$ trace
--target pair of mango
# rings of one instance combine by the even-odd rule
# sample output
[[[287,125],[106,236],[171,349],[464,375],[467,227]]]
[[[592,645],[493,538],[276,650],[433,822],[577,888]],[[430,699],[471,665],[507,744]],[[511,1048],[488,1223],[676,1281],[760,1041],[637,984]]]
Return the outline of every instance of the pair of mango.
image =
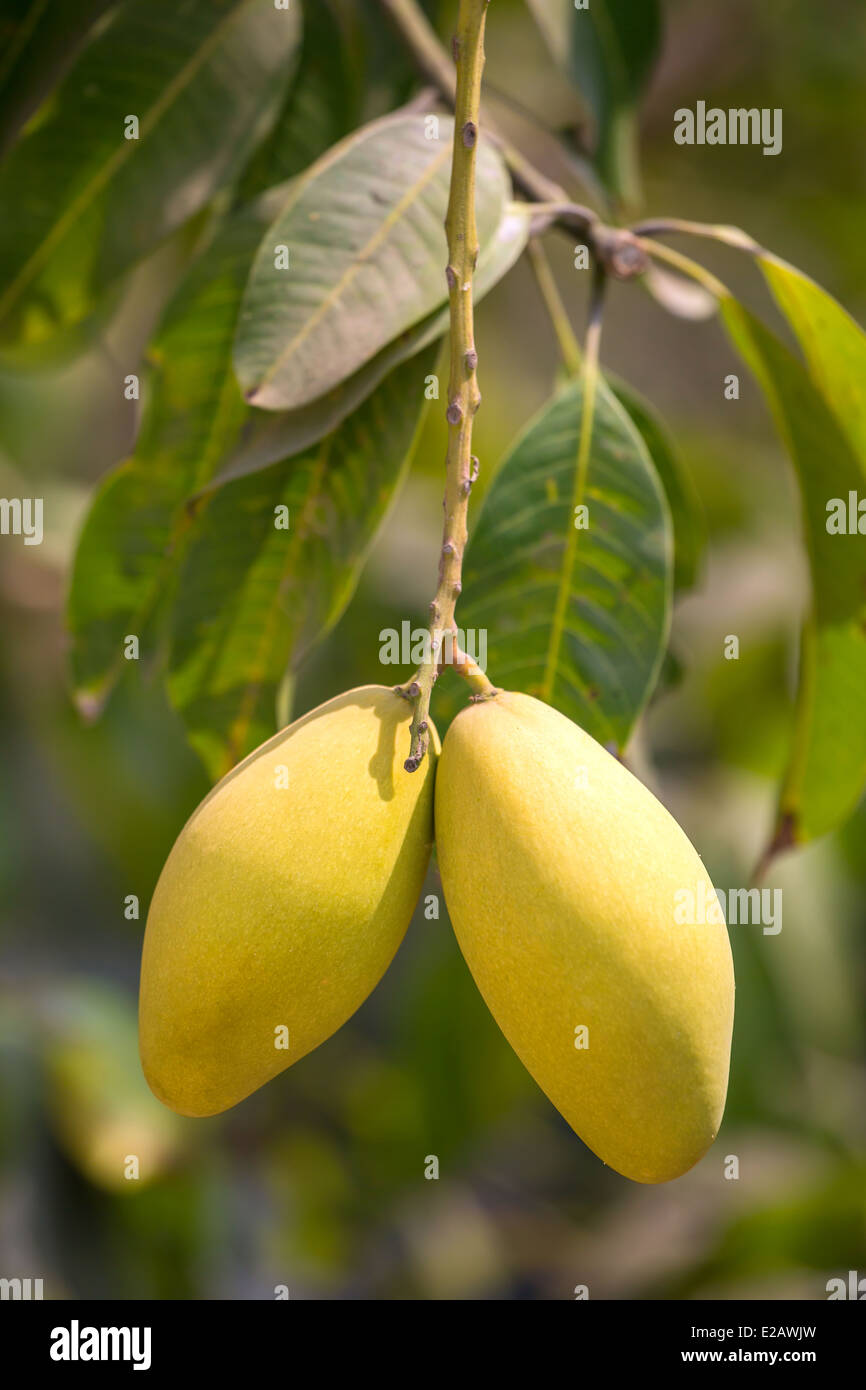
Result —
[[[225,1111],[320,1044],[349,1018],[377,985],[405,933],[425,877],[434,833],[447,908],[468,967],[506,1038],[554,1105],[589,1147],[617,1172],[642,1183],[664,1182],[690,1169],[714,1140],[725,1105],[733,1011],[733,970],[727,932],[720,923],[684,927],[673,918],[677,890],[712,884],[686,835],[652,794],[594,739],[555,710],[524,694],[504,693],[465,708],[414,775],[404,771],[411,707],[390,689],[373,685],[345,693],[303,717],[259,748],[216,786],[186,824],[167,861],[151,903],[141,968],[140,1046],[145,1073],[155,1094],[174,1110],[197,1117]]]

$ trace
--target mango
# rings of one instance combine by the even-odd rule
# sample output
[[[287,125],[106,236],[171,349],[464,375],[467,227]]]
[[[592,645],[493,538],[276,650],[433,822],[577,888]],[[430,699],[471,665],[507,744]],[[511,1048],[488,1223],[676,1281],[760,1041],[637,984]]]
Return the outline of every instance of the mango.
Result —
[[[431,753],[415,775],[405,773],[412,707],[387,687],[369,686],[346,692],[304,716],[261,746],[220,781],[189,819],[168,857],[152,898],[143,946],[138,1045],[150,1089],[170,1108],[188,1116],[206,1116],[225,1111],[326,1040],[358,1009],[380,980],[404,935],[422,886],[431,850],[434,769],[439,743],[431,725]]]
[[[461,950],[484,999],[515,1052],[569,1124],[602,1161],[634,1181],[654,1184],[676,1178],[696,1163],[714,1141],[723,1114],[729,1066],[734,990],[731,951],[723,918],[693,926],[680,923],[683,890],[718,901],[699,856],[666,808],[614,757],[561,713],[524,694],[504,693],[461,711],[446,734],[437,772],[434,826],[444,894]]]

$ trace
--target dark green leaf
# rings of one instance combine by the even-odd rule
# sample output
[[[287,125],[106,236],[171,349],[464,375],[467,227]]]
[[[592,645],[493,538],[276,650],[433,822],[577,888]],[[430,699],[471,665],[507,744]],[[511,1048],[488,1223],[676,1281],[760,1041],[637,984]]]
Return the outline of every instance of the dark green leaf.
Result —
[[[706,541],[706,525],[700,500],[691,477],[679,458],[663,424],[651,406],[628,385],[609,379],[609,384],[642,436],[665,491],[671,515],[675,541],[674,590],[685,590],[693,587],[697,577],[701,557]]]
[[[584,502],[588,508],[588,529],[575,529],[576,464],[583,397],[582,382],[571,383],[548,404],[509,453],[495,477],[468,550],[461,626],[487,629],[490,676],[497,684],[527,692],[551,703],[602,742],[622,748],[651,691],[664,655],[670,619],[673,549],[670,518],[664,495],[642,437],[603,381],[599,385]]]
[[[24,125],[70,65],[95,23],[116,0],[39,0],[6,0],[5,13],[0,14],[0,155],[4,154]]]
[[[0,222],[0,316],[6,336],[47,336],[58,323],[75,321],[90,310],[94,297],[210,201],[217,189],[232,181],[277,114],[300,32],[300,10],[276,10],[271,0],[191,0],[167,7],[147,0],[131,0],[112,15],[61,86],[49,112],[17,146],[0,170],[0,204],[11,213]],[[139,139],[124,138],[127,117],[139,119]]]
[[[271,410],[292,410],[317,399],[354,373],[404,331],[435,310],[447,298],[444,220],[449,192],[453,119],[439,117],[438,138],[430,138],[429,117],[398,113],[363,128],[326,155],[295,184],[285,206],[262,241],[242,304],[235,355],[237,376],[249,401]],[[508,178],[500,155],[482,141],[477,162],[477,214],[480,245],[494,236],[504,216],[508,193]],[[288,248],[288,268],[276,268],[276,247]]]
[[[174,614],[168,693],[186,723],[190,740],[216,779],[275,730],[275,701],[288,664],[297,665],[315,641],[335,623],[347,605],[376,532],[407,469],[424,406],[424,379],[434,364],[435,349],[397,368],[342,426],[310,452],[225,486],[206,501],[181,574]],[[288,530],[278,527],[276,510],[288,507]]]
[[[178,565],[190,523],[185,500],[206,483],[248,416],[231,366],[231,348],[240,300],[252,254],[283,190],[278,190],[227,221],[174,300],[152,349],[154,363],[141,434],[134,458],[120,466],[104,481],[91,508],[77,550],[68,609],[74,687],[80,707],[96,713],[123,667],[122,641],[127,634],[137,634],[143,653],[152,641],[152,626]]]
[[[354,128],[360,120],[360,96],[350,49],[351,37],[341,12],[337,15],[328,0],[303,0],[303,39],[299,71],[272,131],[257,151],[243,177],[240,193],[244,201],[276,183],[297,176]]]

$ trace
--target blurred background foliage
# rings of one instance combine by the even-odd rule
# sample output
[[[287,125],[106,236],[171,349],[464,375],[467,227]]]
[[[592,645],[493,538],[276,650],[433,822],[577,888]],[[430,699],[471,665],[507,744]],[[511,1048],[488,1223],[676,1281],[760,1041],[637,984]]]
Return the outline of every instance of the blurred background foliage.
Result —
[[[162,1110],[142,1081],[134,1042],[137,969],[146,906],[167,850],[209,784],[157,682],[133,662],[99,723],[84,727],[68,695],[63,606],[77,532],[96,481],[131,449],[140,410],[117,387],[141,357],[186,262],[195,227],[187,222],[62,337],[0,358],[0,495],[45,497],[46,537],[41,548],[0,540],[0,744],[0,952],[0,1275],[44,1278],[48,1297],[269,1298],[281,1284],[295,1297],[564,1299],[585,1283],[594,1298],[824,1298],[827,1278],[866,1268],[866,912],[866,817],[773,865],[766,886],[783,889],[783,931],[731,927],[738,986],[731,1087],[723,1132],[694,1172],[662,1188],[639,1188],[607,1170],[579,1142],[528,1077],[484,1008],[449,929],[434,862],[425,891],[440,900],[438,921],[418,910],[395,962],[372,997],[335,1038],[223,1118],[187,1121]],[[697,487],[709,537],[697,586],[676,604],[672,645],[676,671],[649,708],[629,756],[695,841],[718,888],[745,885],[770,831],[790,734],[798,626],[808,585],[795,487],[763,403],[717,325],[672,319],[634,286],[615,287],[605,325],[604,364],[660,408]],[[666,30],[640,123],[645,210],[738,225],[811,274],[866,322],[862,246],[866,193],[862,153],[862,71],[866,15],[856,0],[782,0],[770,7],[683,0],[666,6]],[[414,465],[344,617],[303,666],[293,694],[296,714],[351,686],[381,679],[379,631],[408,619],[421,626],[435,576],[445,431],[438,412],[430,413]],[[475,436],[484,485],[516,434],[551,393],[558,353],[525,260],[480,305],[477,327],[484,401]],[[412,94],[416,75],[373,3],[357,4],[342,109],[321,132],[302,116],[311,145],[294,156],[276,134],[239,175],[248,194],[290,175],[357,120],[381,114]],[[577,160],[584,113],[518,0],[497,0],[489,28],[487,81],[550,127],[574,129]],[[784,108],[784,153],[772,159],[749,147],[698,149],[673,144],[673,109],[697,102]],[[29,114],[53,68],[71,62],[76,42],[53,29],[40,54],[21,54],[17,90]],[[704,258],[756,310],[767,306],[757,273],[735,253],[707,246]],[[566,239],[546,239],[577,332],[586,306]],[[446,675],[434,712],[441,729],[463,694]],[[455,4],[425,6],[447,35]],[[723,378],[739,371],[741,401],[724,400]],[[125,1179],[117,1155],[138,1154],[140,1177]],[[726,634],[740,635],[740,661],[722,659]],[[739,1156],[739,1180],[724,1179],[725,1156]],[[424,1179],[429,1155],[439,1158],[439,1181]],[[106,5],[80,6],[97,22]]]

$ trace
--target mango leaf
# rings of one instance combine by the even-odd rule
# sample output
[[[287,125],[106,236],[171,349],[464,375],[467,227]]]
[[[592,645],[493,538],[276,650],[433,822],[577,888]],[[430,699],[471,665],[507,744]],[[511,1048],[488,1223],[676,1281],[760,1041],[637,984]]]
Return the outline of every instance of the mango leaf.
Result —
[[[357,372],[320,398],[296,410],[283,413],[251,411],[249,423],[241,439],[213,480],[215,486],[249,474],[309,447],[339,425],[371,392],[393,368],[445,334],[449,326],[449,310],[446,305],[401,334]],[[515,203],[509,206],[494,236],[481,248],[474,286],[476,304],[510,270],[526,246],[530,222],[526,204]]]
[[[529,0],[530,7],[554,58],[574,82],[591,111],[596,129],[595,153],[600,173],[612,191],[627,204],[636,202],[639,191],[637,147],[637,106],[661,43],[662,21],[659,0],[594,0],[585,8],[577,9],[572,0]]]
[[[329,0],[303,0],[303,38],[298,73],[271,132],[256,152],[243,177],[239,194],[245,201],[274,184],[295,177],[357,126],[360,120],[361,97],[350,46],[352,39],[344,12],[336,13]]]
[[[862,470],[866,476],[866,336],[858,323],[825,291],[812,279],[779,258],[765,253],[758,260],[770,288],[796,336],[812,379],[849,441]]]
[[[75,557],[67,614],[72,641],[70,659],[75,700],[83,714],[97,716],[124,667],[123,642],[126,635],[137,634],[142,652],[152,652],[194,519],[186,503],[198,491],[286,459],[316,443],[352,413],[394,367],[439,338],[447,330],[448,309],[433,315],[325,400],[285,418],[245,407],[236,384],[230,354],[239,304],[253,251],[286,195],[287,185],[280,185],[226,221],[208,252],[194,267],[169,309],[151,351],[154,367],[147,385],[143,426],[134,457],[111,472],[99,488],[86,519]],[[515,204],[480,258],[477,282],[481,294],[510,267],[526,245],[528,217]]]
[[[660,265],[651,263],[640,279],[640,285],[667,312],[676,317],[694,322],[700,322],[712,318],[718,313],[719,305],[715,295],[698,282],[674,273]]]
[[[50,7],[46,0],[6,0],[5,13],[0,14],[0,157],[13,142],[20,130],[74,59],[77,49],[83,44],[96,21],[109,9],[115,0],[54,0]]]
[[[854,402],[857,340],[840,317],[835,324],[844,328],[838,363],[840,380],[828,380],[822,393],[820,371],[830,363],[825,349],[809,344],[818,369],[810,373],[747,309],[731,299],[723,301],[722,311],[731,336],[762,387],[797,473],[803,502],[803,522],[812,578],[812,606],[803,628],[793,753],[780,797],[779,818],[771,851],[812,839],[838,826],[853,812],[866,784],[866,547],[861,535],[828,533],[828,502],[837,497],[848,507],[849,493],[863,493],[865,471],[862,450],[862,406]],[[827,402],[836,398],[840,412],[835,414]],[[824,320],[815,323],[816,333],[829,327]],[[809,291],[805,301],[817,302]]]
[[[276,116],[301,32],[300,9],[276,10],[271,0],[189,0],[181,5],[154,5],[151,0],[130,0],[112,14],[61,85],[49,111],[16,146],[0,171],[0,204],[10,212],[0,223],[0,316],[5,336],[48,336],[57,323],[76,321],[91,309],[94,297],[203,207],[220,187],[232,182]],[[137,138],[128,138],[130,116],[138,120]]]
[[[608,384],[640,432],[664,489],[670,511],[674,535],[675,552],[673,581],[675,591],[687,590],[693,587],[697,579],[701,556],[706,543],[706,523],[699,497],[691,476],[682,463],[664,425],[651,405],[629,386],[619,380],[608,379]]]
[[[241,310],[235,354],[236,373],[247,399],[258,407],[275,410],[296,409],[323,395],[356,371],[405,330],[435,310],[447,297],[444,221],[448,200],[454,120],[438,117],[438,138],[429,138],[429,117],[397,112],[356,132],[298,179],[282,211],[265,236],[255,260]],[[508,196],[508,178],[501,156],[482,140],[477,163],[477,213],[480,245],[493,236],[502,221]],[[281,268],[280,246],[286,248],[287,268]]]
[[[399,366],[339,429],[309,451],[282,464],[226,485],[206,500],[180,578],[174,612],[168,687],[171,699],[185,721],[190,739],[215,780],[274,731],[276,698],[288,665],[295,669],[313,643],[333,626],[349,602],[370,546],[409,465],[425,407],[424,382],[436,359],[434,347],[423,357]]]
[[[670,517],[664,495],[643,438],[603,380],[599,382],[584,503],[588,509],[588,527],[577,529],[575,511],[576,464],[583,399],[582,381],[568,384],[538,415],[504,460],[491,486],[468,550],[460,626],[487,629],[490,678],[498,684],[530,693],[554,705],[602,742],[622,749],[652,689],[664,655],[670,621],[673,544]]]
[[[152,643],[152,630],[177,568],[192,519],[185,505],[189,496],[206,483],[248,416],[230,362],[239,305],[251,258],[263,231],[286,192],[280,187],[226,221],[212,245],[192,270],[169,308],[151,351],[155,367],[147,386],[148,399],[135,456],[113,471],[100,487],[85,522],[75,557],[67,616],[72,639],[71,664],[76,701],[84,714],[97,714],[124,666],[123,637],[137,634],[143,654]]]

